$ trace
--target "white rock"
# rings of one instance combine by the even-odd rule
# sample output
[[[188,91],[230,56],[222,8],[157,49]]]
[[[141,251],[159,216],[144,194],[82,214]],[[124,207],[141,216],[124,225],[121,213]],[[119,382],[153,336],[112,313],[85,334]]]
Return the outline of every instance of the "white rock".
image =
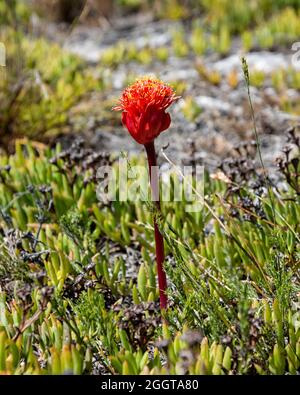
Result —
[[[163,79],[167,81],[168,82],[170,82],[178,80],[186,80],[197,79],[199,76],[198,72],[193,68],[189,68],[185,69],[177,69],[179,70],[174,69],[164,72],[161,73]]]
[[[86,39],[87,40],[77,41],[71,41],[66,43],[64,47],[67,50],[79,56],[85,60],[92,63],[96,63],[100,60],[102,52],[103,52],[103,47],[100,47],[98,43],[94,40]]]
[[[262,71],[266,73],[271,73],[282,68],[282,69],[286,69],[289,67],[293,67],[292,60],[292,54],[290,56],[279,53],[275,53],[266,51],[259,52],[253,52],[249,53],[245,56],[250,70],[255,70]],[[229,73],[235,69],[241,73],[242,73],[241,56],[240,54],[235,54],[216,62],[211,65],[212,68],[225,75]]]

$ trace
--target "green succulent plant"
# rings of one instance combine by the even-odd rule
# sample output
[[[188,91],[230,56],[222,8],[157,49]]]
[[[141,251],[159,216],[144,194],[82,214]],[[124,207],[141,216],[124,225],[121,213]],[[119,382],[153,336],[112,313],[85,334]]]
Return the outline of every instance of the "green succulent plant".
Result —
[[[230,186],[236,182],[230,175],[212,179],[205,175],[205,192],[209,198],[200,212],[186,214],[184,202],[163,202],[162,208],[165,219],[160,225],[166,241],[166,253],[169,258],[167,269],[170,285],[169,298],[172,306],[167,313],[169,325],[159,326],[158,294],[153,256],[151,211],[145,202],[112,202],[106,206],[97,200],[92,167],[79,170],[90,154],[75,144],[67,151],[43,149],[28,142],[19,141],[14,155],[0,157],[0,225],[1,229],[0,248],[1,269],[0,366],[2,373],[49,374],[107,372],[115,374],[225,374],[246,373],[271,374],[296,373],[299,368],[300,337],[297,271],[299,267],[299,205],[296,200],[283,198],[294,194],[298,185],[292,182],[294,161],[280,165],[290,185],[275,201],[275,219],[272,214],[268,195],[257,198],[245,180],[240,183],[240,195],[230,195]],[[149,357],[148,345],[155,342],[154,357]],[[76,150],[81,150],[82,159],[73,160]],[[141,162],[141,158],[132,158],[131,166]],[[135,242],[142,246],[141,250],[133,252]],[[174,176],[173,183],[181,182]]]

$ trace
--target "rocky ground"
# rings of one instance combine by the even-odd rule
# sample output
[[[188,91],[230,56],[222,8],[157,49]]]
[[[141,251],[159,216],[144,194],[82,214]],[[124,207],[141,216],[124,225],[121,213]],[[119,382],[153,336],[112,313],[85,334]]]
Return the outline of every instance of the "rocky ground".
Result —
[[[191,55],[182,58],[170,56],[166,63],[155,61],[149,65],[142,65],[134,63],[122,63],[113,70],[107,70],[112,76],[112,89],[101,99],[112,100],[116,99],[122,90],[129,74],[141,75],[154,74],[166,81],[183,81],[185,85],[183,97],[172,109],[172,126],[167,133],[163,133],[157,142],[161,146],[168,146],[167,151],[177,162],[189,155],[189,146],[193,143],[197,158],[202,159],[205,165],[214,167],[218,161],[228,156],[237,144],[254,139],[253,127],[246,88],[244,83],[240,58],[242,54],[240,42],[236,39],[232,46],[231,53],[225,57],[212,53],[199,59]],[[47,35],[51,38],[60,42],[66,50],[74,52],[97,68],[104,50],[121,39],[133,43],[140,49],[147,47],[171,46],[171,32],[176,26],[176,22],[153,21],[150,16],[144,15],[137,20],[131,17],[100,29],[94,27],[80,26],[67,30],[63,30],[58,34],[57,26],[49,25]],[[300,116],[282,111],[280,107],[280,99],[272,86],[266,82],[262,88],[251,87],[251,94],[254,107],[258,131],[260,135],[263,157],[267,166],[273,167],[274,159],[279,153],[285,142],[285,130],[291,125],[300,123]],[[92,146],[111,151],[127,150],[131,152],[140,152],[141,150],[117,122],[98,124],[91,115],[82,132]],[[289,48],[281,48],[276,51],[255,51],[246,55],[250,70],[262,71],[267,75],[277,70],[293,68],[291,60],[293,53]],[[201,109],[200,115],[192,122],[187,121],[182,112],[186,98],[191,96]],[[222,77],[219,85],[215,86],[199,76],[197,69],[200,63],[206,70],[219,72]],[[295,89],[289,89],[284,93],[291,103],[299,103],[300,93]],[[237,78],[236,86],[232,87],[228,81],[230,74]],[[96,96],[94,106],[102,106]]]

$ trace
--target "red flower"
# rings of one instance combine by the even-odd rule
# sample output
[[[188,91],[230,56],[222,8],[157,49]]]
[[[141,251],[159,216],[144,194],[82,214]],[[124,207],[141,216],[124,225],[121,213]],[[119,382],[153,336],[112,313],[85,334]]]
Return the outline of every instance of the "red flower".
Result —
[[[164,111],[179,98],[175,96],[174,90],[169,86],[157,79],[151,78],[144,78],[136,81],[133,85],[125,89],[119,101],[119,105],[112,109],[123,112],[122,117],[122,122],[127,128],[132,137],[139,143],[144,145],[152,141],[163,131],[169,128],[171,121],[170,115]]]

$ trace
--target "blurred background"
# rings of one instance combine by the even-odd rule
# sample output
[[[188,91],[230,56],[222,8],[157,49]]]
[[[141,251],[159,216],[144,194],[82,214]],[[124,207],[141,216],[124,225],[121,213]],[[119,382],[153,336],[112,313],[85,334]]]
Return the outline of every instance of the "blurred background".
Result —
[[[168,145],[169,156],[183,161],[192,155],[197,161],[213,167],[222,159],[253,139],[253,126],[241,64],[241,56],[245,55],[249,63],[251,91],[264,158],[268,166],[272,166],[274,154],[282,148],[286,127],[300,122],[300,60],[296,53],[300,39],[300,0],[76,0],[0,0],[0,40],[4,45],[6,56],[6,67],[1,66],[0,146],[2,150],[13,151],[16,138],[27,138],[52,145],[58,142],[66,146],[77,136],[83,137],[87,144],[98,150],[139,152],[140,149],[121,127],[120,114],[110,111],[123,89],[141,75],[154,75],[172,84],[182,98],[172,109],[172,128],[159,139],[159,145]]]

